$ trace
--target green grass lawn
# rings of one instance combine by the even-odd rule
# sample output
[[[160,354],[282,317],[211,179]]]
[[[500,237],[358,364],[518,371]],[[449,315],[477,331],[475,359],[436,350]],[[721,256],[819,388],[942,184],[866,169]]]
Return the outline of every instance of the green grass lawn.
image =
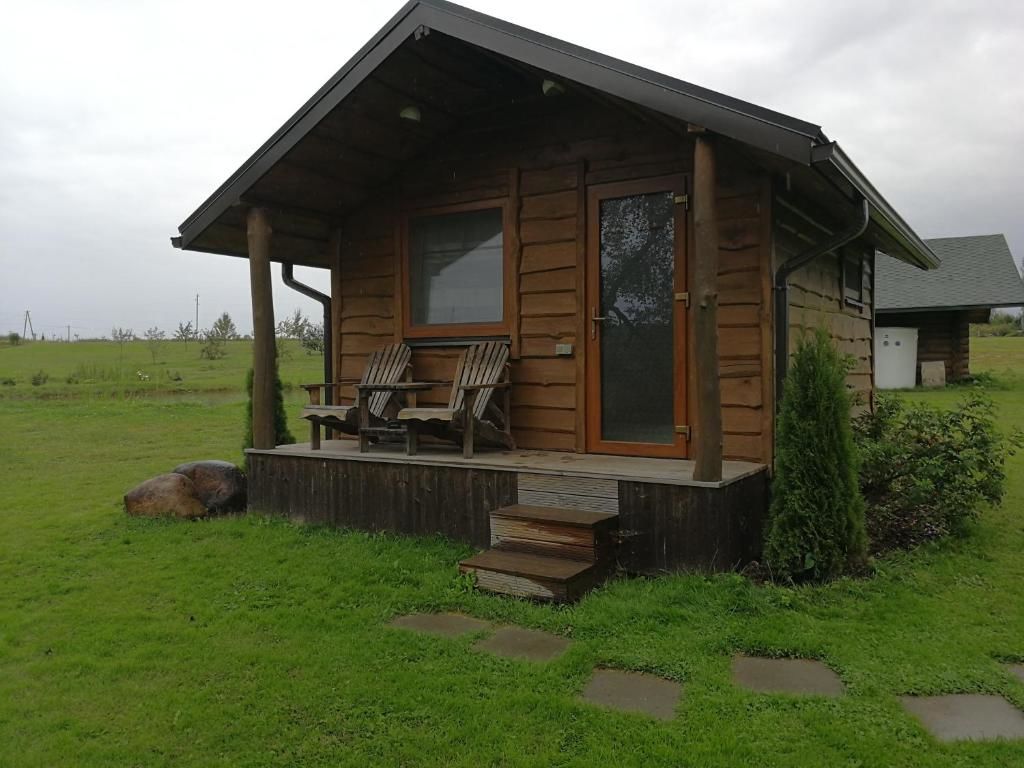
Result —
[[[120,345],[111,341],[87,341],[71,343],[40,342],[0,347],[0,398],[59,397],[94,395],[120,395],[127,392],[152,394],[221,391],[236,393],[244,386],[246,371],[250,365],[251,341],[238,340],[225,343],[226,356],[216,360],[207,360],[200,357],[200,344],[165,341],[154,356],[146,341],[135,341]],[[307,354],[296,340],[283,340],[279,342],[281,352],[281,377],[286,387],[321,382],[323,377],[323,356]],[[33,377],[45,373],[46,383],[33,384]],[[14,384],[3,385],[4,380],[13,380]]]
[[[224,390],[244,374],[246,356],[240,347],[216,371],[168,359],[197,390],[191,394],[107,397],[58,397],[76,385],[58,384],[51,397],[4,396],[0,409],[0,766],[220,765],[487,766],[1024,766],[1024,743],[939,745],[899,708],[898,694],[992,691],[1024,709],[1024,685],[1009,676],[1001,662],[1024,656],[1024,455],[1011,460],[1009,494],[1002,508],[987,512],[972,536],[881,561],[875,578],[800,589],[753,586],[738,576],[678,576],[614,581],[572,607],[557,608],[474,594],[458,577],[456,564],[468,549],[439,539],[408,539],[308,528],[253,517],[182,523],[128,519],[119,506],[122,492],[142,479],[192,457],[240,460],[243,398]],[[443,609],[555,631],[575,640],[568,654],[547,665],[504,660],[471,651],[471,640],[438,640],[385,627],[394,614]],[[824,659],[841,674],[849,692],[837,700],[752,695],[729,683],[729,656],[738,651],[809,655]],[[685,684],[675,720],[666,723],[592,708],[575,700],[595,664],[658,672]],[[39,365],[64,375],[81,362],[28,346],[0,349],[0,374],[18,377],[17,391],[34,391],[20,380]],[[974,339],[976,369],[1024,366],[1024,339]],[[1024,426],[1024,384],[996,390],[1004,425]],[[320,359],[297,354],[281,363],[285,381],[316,380]],[[948,404],[959,394],[951,389],[911,396]],[[293,419],[301,399],[294,390],[286,395]]]

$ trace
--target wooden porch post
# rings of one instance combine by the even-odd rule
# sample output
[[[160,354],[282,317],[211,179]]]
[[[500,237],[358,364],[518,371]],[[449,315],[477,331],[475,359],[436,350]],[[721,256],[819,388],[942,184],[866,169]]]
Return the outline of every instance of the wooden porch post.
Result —
[[[264,449],[275,447],[275,436],[273,411],[275,358],[276,354],[270,261],[270,238],[272,232],[265,209],[254,207],[249,210],[247,218],[247,234],[253,316],[253,383],[252,408],[253,448]]]
[[[695,248],[694,291],[695,295],[694,332],[697,393],[694,445],[695,451],[694,479],[700,481],[718,481],[722,479],[722,424],[719,368],[717,314],[718,296],[718,238],[716,208],[716,163],[713,137],[700,128],[690,127],[695,138],[694,161],[694,236]]]
[[[342,234],[340,228],[336,228],[332,231],[329,243],[329,247],[331,282],[331,329],[333,358],[332,362],[334,381],[341,379],[342,348],[341,321],[343,307],[341,265],[341,248]],[[335,397],[334,404],[340,403],[341,390],[339,386],[334,393]]]
[[[342,236],[341,229],[336,227],[332,230],[329,243],[331,310],[330,327],[332,354],[332,363],[333,381],[337,382],[341,380],[342,355],[341,320],[343,305],[341,285],[341,248]],[[341,403],[342,389],[340,385],[332,387],[333,397],[332,403],[336,405]],[[342,435],[340,430],[329,430],[327,439],[339,439]]]

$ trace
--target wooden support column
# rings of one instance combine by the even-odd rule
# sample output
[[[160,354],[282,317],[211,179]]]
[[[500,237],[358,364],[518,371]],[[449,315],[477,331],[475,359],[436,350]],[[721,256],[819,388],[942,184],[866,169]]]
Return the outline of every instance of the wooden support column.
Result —
[[[694,280],[695,309],[693,317],[697,392],[694,444],[695,462],[694,479],[701,481],[718,481],[722,479],[722,421],[719,370],[717,306],[718,302],[718,228],[716,212],[716,163],[714,139],[701,128],[690,127],[695,137],[693,191],[695,257]]]
[[[247,234],[253,316],[253,383],[252,408],[253,448],[264,449],[275,447],[274,413],[274,380],[276,364],[276,354],[270,259],[270,240],[272,232],[265,209],[254,207],[249,210],[247,218]]]
[[[508,294],[507,308],[512,324],[510,336],[510,355],[513,360],[519,360],[521,352],[521,321],[520,276],[522,253],[520,223],[522,202],[521,195],[521,171],[516,167],[509,170],[509,195],[508,220],[505,224],[508,231],[507,245],[509,250],[508,259],[509,264],[504,277],[504,289]]]
[[[342,357],[341,350],[341,319],[342,313],[341,268],[341,245],[342,235],[340,227],[335,227],[331,232],[328,244],[328,259],[330,267],[330,286],[331,306],[330,327],[326,330],[330,335],[332,360],[331,358],[332,380],[327,384],[340,381]],[[331,386],[332,396],[332,404],[337,405],[342,402],[342,389],[340,385]],[[327,429],[327,439],[340,439],[344,434],[339,430]]]
[[[329,255],[331,282],[331,326],[330,330],[332,342],[332,367],[334,381],[339,381],[342,375],[341,371],[342,357],[341,349],[342,345],[342,313],[343,309],[341,264],[342,234],[340,228],[334,228],[329,241]],[[341,386],[334,388],[334,404],[339,404],[341,400]]]

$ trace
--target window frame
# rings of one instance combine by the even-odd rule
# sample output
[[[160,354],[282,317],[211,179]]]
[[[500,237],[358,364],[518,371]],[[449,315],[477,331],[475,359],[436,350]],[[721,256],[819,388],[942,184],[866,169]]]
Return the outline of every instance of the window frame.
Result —
[[[842,297],[844,304],[860,309],[865,308],[864,291],[864,286],[866,259],[863,253],[853,253],[845,251],[840,254]],[[858,282],[855,295],[851,295],[851,288],[847,280],[847,266],[853,264],[857,266],[858,276]]]
[[[403,209],[401,215],[400,248],[400,270],[398,278],[401,305],[403,337],[409,339],[451,339],[509,337],[512,323],[513,293],[516,289],[515,264],[512,255],[512,233],[515,223],[512,219],[510,200],[506,197],[480,200],[462,203],[435,205]],[[484,323],[459,323],[416,325],[412,323],[410,276],[410,224],[413,219],[493,209],[501,209],[502,216],[502,317],[500,321]]]

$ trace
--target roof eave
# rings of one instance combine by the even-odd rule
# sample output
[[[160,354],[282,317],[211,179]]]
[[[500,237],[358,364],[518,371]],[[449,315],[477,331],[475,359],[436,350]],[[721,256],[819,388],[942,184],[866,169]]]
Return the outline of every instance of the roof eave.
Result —
[[[229,207],[240,202],[240,197],[282,156],[304,135],[329,112],[401,42],[419,26],[420,22],[412,17],[423,0],[410,0],[328,81],[178,227],[180,247],[184,249]],[[382,49],[382,44],[397,33],[399,40]],[[289,140],[289,134],[296,134]]]
[[[867,200],[870,206],[872,221],[888,233],[903,250],[902,254],[888,254],[923,269],[935,269],[940,265],[940,261],[924,241],[895,210],[846,154],[836,142],[814,146],[811,153],[811,166],[830,169],[838,174]]]
[[[1022,301],[1008,302],[985,303],[961,305],[935,305],[915,307],[876,307],[876,314],[923,313],[926,312],[951,311],[988,310],[1024,306]]]
[[[184,250],[229,207],[238,204],[243,196],[261,177],[389,55],[421,26],[449,35],[551,73],[615,95],[676,118],[698,124],[711,131],[760,148],[794,162],[811,165],[814,145],[824,137],[818,126],[695,86],[440,0],[411,0],[178,228]]]

